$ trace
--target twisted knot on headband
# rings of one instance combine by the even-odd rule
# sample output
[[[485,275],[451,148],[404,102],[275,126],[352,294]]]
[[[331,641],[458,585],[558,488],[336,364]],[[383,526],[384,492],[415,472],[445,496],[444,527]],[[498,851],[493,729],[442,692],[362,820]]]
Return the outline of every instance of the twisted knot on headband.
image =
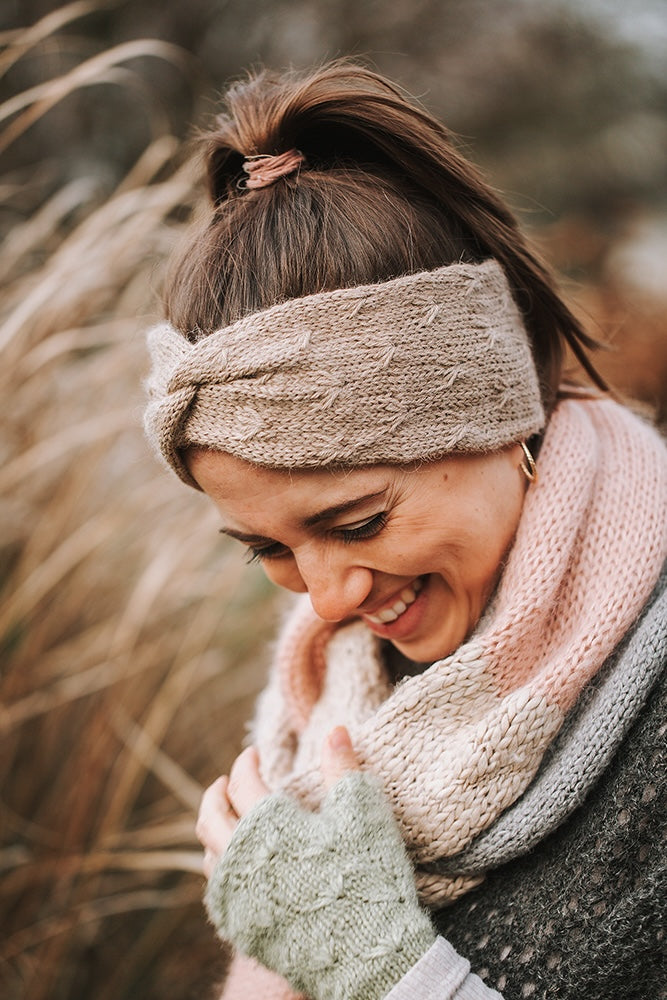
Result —
[[[279,155],[261,154],[246,157],[242,168],[249,177],[240,185],[250,189],[257,189],[269,186],[281,177],[296,172],[305,160],[304,155],[295,148]]]
[[[258,465],[281,468],[398,464],[434,459],[453,452],[489,452],[541,431],[545,421],[538,380],[525,328],[500,264],[490,259],[480,264],[457,264],[372,285],[325,292],[291,300],[246,317],[192,344],[168,323],[158,325],[147,335],[153,366],[147,382],[149,400],[145,415],[146,434],[158,453],[186,483],[198,488],[183,461],[182,450],[193,445],[224,451]]]

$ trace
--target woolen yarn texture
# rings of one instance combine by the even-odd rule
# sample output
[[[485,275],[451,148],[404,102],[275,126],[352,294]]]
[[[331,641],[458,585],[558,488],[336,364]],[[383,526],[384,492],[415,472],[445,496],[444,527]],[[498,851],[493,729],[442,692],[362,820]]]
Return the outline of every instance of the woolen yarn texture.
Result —
[[[317,801],[315,775],[322,739],[333,725],[346,724],[366,766],[382,779],[414,859],[422,855],[420,885],[430,906],[438,910],[437,926],[480,977],[508,1000],[644,999],[660,995],[660,958],[664,943],[664,802],[665,724],[654,704],[667,657],[667,592],[663,567],[667,546],[667,450],[656,431],[617,403],[567,400],[558,404],[540,453],[540,481],[529,489],[519,531],[498,588],[474,636],[449,658],[393,687],[383,666],[381,643],[360,623],[326,626],[301,599],[284,629],[253,731],[268,783]],[[470,832],[477,801],[493,805],[494,777],[514,787],[529,750],[517,737],[533,735],[533,727],[514,727],[512,701],[506,704],[497,748],[487,713],[507,691],[535,684],[533,707],[547,713],[561,705],[561,722],[524,791],[476,834]],[[242,955],[233,964],[231,997],[260,998]],[[467,829],[471,839],[458,851],[448,850],[448,835]],[[292,997],[287,984],[274,980],[271,996]],[[451,823],[441,821],[442,805],[453,807]],[[479,653],[484,650],[501,652],[495,663]],[[400,1000],[412,999],[396,985]]]
[[[390,1000],[419,1000],[444,996],[464,1000],[582,1000],[608,1000],[612,997],[634,1000],[663,997],[665,901],[667,897],[665,854],[663,847],[665,812],[665,667],[667,663],[667,566],[638,623],[602,670],[603,680],[584,701],[592,704],[613,675],[621,703],[633,704],[634,717],[601,774],[581,776],[577,763],[562,780],[577,782],[577,809],[535,847],[528,835],[523,852],[513,848],[514,860],[504,865],[500,855],[494,859],[498,866],[479,887],[435,915],[436,926],[444,936],[429,953],[392,988]],[[248,964],[246,957],[237,954],[223,995],[230,1000],[295,1000],[286,981]],[[647,688],[639,678],[633,662],[641,654],[651,681]],[[606,711],[600,726],[610,721]]]
[[[154,327],[147,336],[153,366],[146,383],[149,397],[144,428],[155,451],[189,485],[199,488],[183,463],[182,452],[190,444],[220,450],[264,467],[285,468],[398,464],[437,458],[449,453],[490,452],[532,435],[545,425],[539,383],[526,331],[502,268],[494,259],[478,264],[457,264],[376,284],[326,292],[291,300],[245,318],[192,343],[166,322]]]
[[[610,765],[648,698],[659,683],[667,662],[667,563],[653,594],[645,606],[639,619],[582,693],[555,740],[546,753],[537,775],[525,793],[486,831],[476,838],[467,850],[436,867],[450,873],[486,872],[525,854],[552,833],[583,801]]]
[[[490,873],[482,886],[435,915],[436,929],[470,962],[474,971],[507,1000],[663,1000],[667,994],[665,971],[665,940],[667,885],[665,830],[667,681],[663,655],[662,672],[623,743],[583,805],[564,824],[534,850]],[[654,637],[664,645],[667,628],[664,616]]]
[[[656,430],[613,401],[562,400],[552,415],[540,454],[540,479],[527,492],[519,527],[496,592],[475,632],[454,653],[392,687],[384,667],[381,642],[360,622],[330,624],[317,619],[306,597],[299,600],[283,633],[268,686],[261,699],[253,735],[262,762],[264,781],[316,807],[322,793],[318,763],[322,740],[333,725],[346,725],[363,766],[382,780],[417,870],[420,897],[430,906],[441,905],[468,891],[483,878],[485,853],[478,838],[489,830],[489,855],[544,837],[578,802],[596,776],[597,758],[586,753],[586,733],[596,736],[601,757],[608,759],[633,717],[636,698],[621,706],[623,724],[609,747],[598,734],[609,726],[608,692],[594,703],[594,714],[571,731],[548,779],[530,791],[538,770],[586,688],[637,621],[656,584],[667,555],[667,451]],[[523,795],[528,809],[513,832],[506,826],[509,844],[490,830]]]
[[[376,781],[356,771],[343,777],[330,791],[319,812],[312,814],[284,795],[267,796],[240,820],[225,854],[219,859],[208,885],[205,899],[210,916],[220,934],[247,954],[284,975],[294,987],[322,1000],[379,1000],[420,959],[436,938],[428,916],[419,908],[412,872],[393,816]]]

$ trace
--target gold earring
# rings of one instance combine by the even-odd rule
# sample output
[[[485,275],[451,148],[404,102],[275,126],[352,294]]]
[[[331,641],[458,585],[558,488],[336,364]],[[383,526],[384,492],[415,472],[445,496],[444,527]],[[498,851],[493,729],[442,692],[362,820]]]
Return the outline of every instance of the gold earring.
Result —
[[[520,463],[519,467],[529,483],[536,483],[538,479],[538,472],[535,460],[525,441],[521,441],[521,446],[525,459],[526,460]]]

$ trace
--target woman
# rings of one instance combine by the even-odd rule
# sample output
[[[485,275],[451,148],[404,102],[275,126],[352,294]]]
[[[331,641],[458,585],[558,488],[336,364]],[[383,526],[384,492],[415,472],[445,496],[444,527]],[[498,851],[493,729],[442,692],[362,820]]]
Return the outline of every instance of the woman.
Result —
[[[166,293],[167,322],[152,330],[147,431],[158,452],[186,483],[206,492],[221,510],[224,532],[244,543],[277,585],[302,594],[282,631],[269,684],[259,704],[251,749],[204,796],[197,832],[206,849],[207,905],[218,932],[238,948],[225,995],[289,995],[289,987],[265,966],[311,997],[443,997],[649,997],[658,983],[656,711],[666,650],[664,564],[667,553],[667,456],[656,431],[599,392],[562,389],[563,355],[568,345],[600,391],[606,388],[586,356],[591,342],[563,302],[505,206],[454,149],[444,127],[405,100],[391,84],[362,68],[339,62],[306,76],[259,76],[235,87],[206,150],[211,209],[175,263]]]

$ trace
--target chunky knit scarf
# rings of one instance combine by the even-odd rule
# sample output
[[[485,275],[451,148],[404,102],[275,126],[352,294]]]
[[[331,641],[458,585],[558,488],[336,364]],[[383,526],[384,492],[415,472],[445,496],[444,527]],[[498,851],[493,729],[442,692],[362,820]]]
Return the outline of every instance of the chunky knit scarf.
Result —
[[[473,635],[455,653],[391,688],[382,660],[382,645],[360,621],[335,627],[317,620],[306,599],[297,603],[279,644],[274,671],[259,707],[254,733],[269,786],[285,788],[314,807],[323,794],[317,767],[322,738],[335,724],[347,724],[364,766],[380,777],[415,863],[420,893],[427,905],[438,906],[462,894],[483,879],[483,864],[447,868],[442,859],[464,858],[531,785],[543,759],[586,686],[637,619],[656,582],[667,553],[667,453],[658,435],[637,417],[611,401],[564,401],[553,415],[540,453],[540,481],[528,491],[517,535],[495,596]],[[548,827],[543,816],[552,804],[537,793],[522,819],[521,834],[527,844]],[[567,751],[560,772],[562,783],[590,780],[568,772]]]

